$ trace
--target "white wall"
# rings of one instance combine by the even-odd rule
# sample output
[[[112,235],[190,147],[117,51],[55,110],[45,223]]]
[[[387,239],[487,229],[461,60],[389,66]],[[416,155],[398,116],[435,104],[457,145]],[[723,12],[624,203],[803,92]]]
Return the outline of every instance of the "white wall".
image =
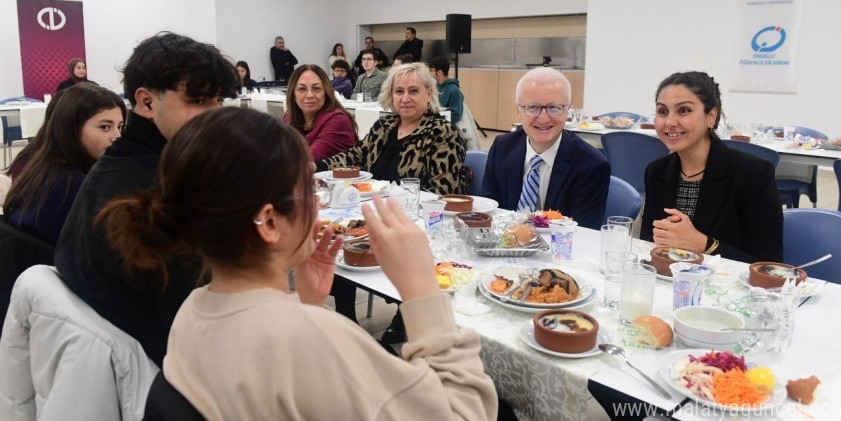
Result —
[[[346,17],[346,12],[352,2],[335,0],[311,0],[303,1],[281,0],[216,0],[216,22],[218,46],[235,61],[244,60],[248,63],[251,70],[252,78],[259,81],[263,76],[268,80],[273,80],[273,72],[269,58],[269,50],[274,44],[275,36],[283,36],[287,47],[296,57],[300,64],[316,64],[326,69],[333,45],[338,42],[348,46],[344,36],[351,25]]]
[[[203,42],[216,43],[216,27],[215,0],[145,0],[139,1],[83,0],[87,65],[90,79],[117,92],[122,92],[121,75],[118,71],[129,56],[138,42],[160,31],[168,30],[189,36]],[[4,58],[0,70],[0,99],[19,95],[23,92],[16,0],[1,0],[0,5],[0,27],[4,36],[0,48],[0,56]]]
[[[708,0],[703,2],[667,0],[637,0],[631,1],[589,0],[588,7],[585,96],[585,108],[594,113],[622,110],[653,114],[655,91],[660,81],[673,72],[691,70],[705,71],[713,76],[720,85],[724,113],[729,121],[749,126],[751,122],[768,124],[807,126],[821,131],[832,137],[841,137],[841,109],[837,102],[841,95],[841,83],[837,71],[841,66],[841,55],[837,46],[841,33],[837,20],[841,13],[841,2],[833,0],[804,0],[797,69],[797,92],[793,94],[777,94],[730,92],[731,63],[738,26],[739,1],[729,0]]]

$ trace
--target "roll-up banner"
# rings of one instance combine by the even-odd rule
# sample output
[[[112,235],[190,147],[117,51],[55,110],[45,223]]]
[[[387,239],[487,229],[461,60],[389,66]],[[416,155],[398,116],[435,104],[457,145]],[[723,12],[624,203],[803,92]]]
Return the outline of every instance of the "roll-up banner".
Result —
[[[803,0],[741,0],[740,5],[740,15],[739,24],[735,30],[736,34],[735,56],[732,62],[732,78],[731,91],[782,93],[795,93],[797,86],[797,54],[803,4]]]
[[[44,94],[54,94],[58,83],[70,77],[67,66],[69,61],[74,58],[85,59],[85,46],[83,12],[83,3],[75,1],[57,1],[17,0],[19,33],[24,93],[27,97],[42,99]]]

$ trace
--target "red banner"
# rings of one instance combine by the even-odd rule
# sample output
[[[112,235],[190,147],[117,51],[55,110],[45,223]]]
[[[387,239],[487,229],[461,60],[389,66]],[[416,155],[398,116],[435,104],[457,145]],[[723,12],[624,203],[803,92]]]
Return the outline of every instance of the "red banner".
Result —
[[[85,59],[85,45],[83,15],[83,3],[74,1],[17,0],[24,94],[28,97],[42,99],[44,94],[53,94],[60,82],[70,77],[67,67],[68,62],[73,58]]]

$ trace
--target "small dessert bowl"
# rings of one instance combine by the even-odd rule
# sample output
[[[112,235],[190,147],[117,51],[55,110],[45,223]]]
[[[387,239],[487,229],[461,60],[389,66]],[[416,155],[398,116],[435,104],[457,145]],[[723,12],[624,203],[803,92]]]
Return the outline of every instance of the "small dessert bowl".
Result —
[[[677,262],[683,262],[697,264],[702,264],[704,255],[683,249],[672,247],[658,247],[650,250],[651,264],[656,270],[657,274],[664,276],[672,276],[670,265]]]
[[[446,202],[444,211],[459,212],[468,212],[472,211],[473,207],[473,197],[466,195],[454,195],[443,195],[439,197],[439,200]]]
[[[757,262],[750,265],[749,272],[749,282],[752,286],[764,288],[779,288],[783,286],[787,277],[792,277],[792,270],[793,266],[785,263],[767,262]],[[795,284],[799,284],[805,280],[807,276],[806,270],[801,269],[796,269],[796,279]]]
[[[556,352],[567,353],[580,353],[589,351],[596,346],[599,325],[596,319],[586,313],[573,310],[561,309],[550,309],[536,314],[533,319],[535,341],[545,348]]]
[[[480,212],[464,212],[456,214],[456,217],[460,220],[466,225],[471,228],[488,228],[492,226],[492,221],[493,219],[491,215],[486,213]]]
[[[378,266],[379,264],[367,240],[343,245],[343,251],[345,264],[352,266],[365,267]]]
[[[729,329],[745,329],[745,320],[737,313],[720,308],[704,306],[687,306],[677,309],[672,313],[675,334],[689,346],[701,348],[712,348],[734,346],[743,336],[743,332],[738,330],[724,330]]]

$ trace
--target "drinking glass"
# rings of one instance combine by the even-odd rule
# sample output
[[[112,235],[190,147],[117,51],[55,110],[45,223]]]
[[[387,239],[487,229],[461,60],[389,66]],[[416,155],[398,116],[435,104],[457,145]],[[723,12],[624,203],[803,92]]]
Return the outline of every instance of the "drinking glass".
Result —
[[[420,185],[420,178],[404,178],[400,180],[400,185],[413,199],[405,205],[415,210],[411,214],[413,218],[417,215],[418,205],[419,207]]]
[[[616,225],[606,224],[601,226],[600,234],[601,244],[601,248],[599,260],[599,269],[601,273],[605,273],[605,254],[609,251],[629,251],[629,247],[628,243],[630,238],[627,227],[623,225]]]
[[[609,216],[607,219],[607,225],[619,225],[623,226],[627,228],[628,236],[628,251],[631,251],[632,244],[633,230],[634,219],[626,216]]]
[[[636,318],[643,315],[651,314],[653,307],[654,292],[656,275],[656,270],[650,265],[639,263],[625,263],[623,266],[620,297],[620,321],[624,324],[629,324]]]
[[[636,263],[639,257],[633,253],[622,251],[608,251],[605,255],[605,278],[603,291],[604,299],[604,306],[612,310],[619,310],[620,294],[623,272],[623,268],[626,263]]]

